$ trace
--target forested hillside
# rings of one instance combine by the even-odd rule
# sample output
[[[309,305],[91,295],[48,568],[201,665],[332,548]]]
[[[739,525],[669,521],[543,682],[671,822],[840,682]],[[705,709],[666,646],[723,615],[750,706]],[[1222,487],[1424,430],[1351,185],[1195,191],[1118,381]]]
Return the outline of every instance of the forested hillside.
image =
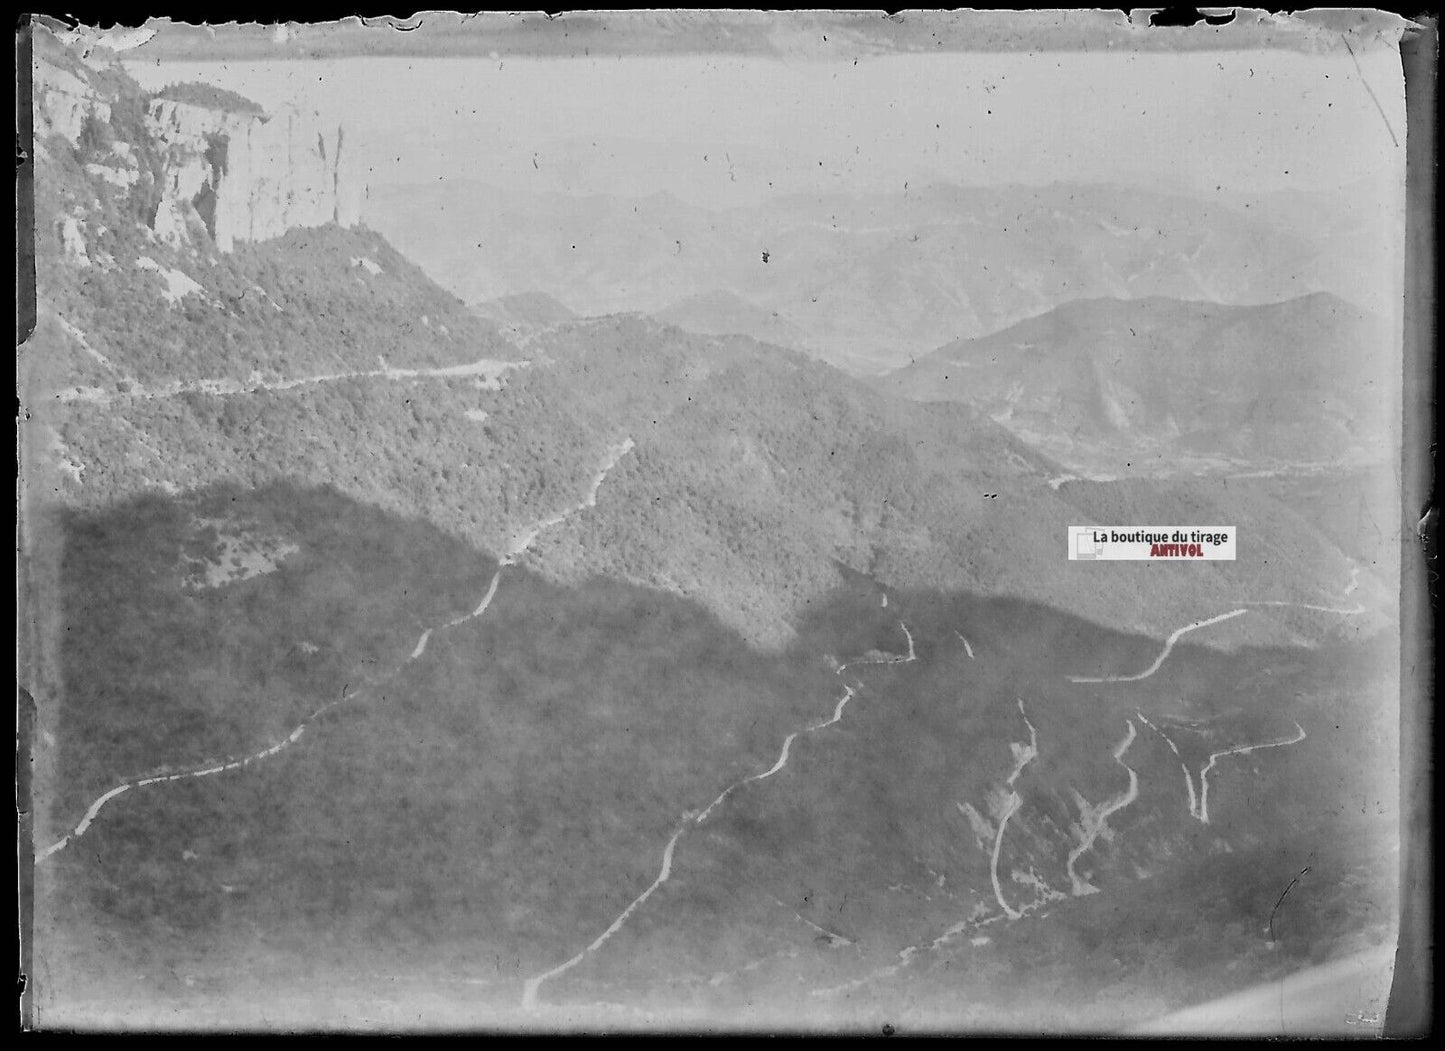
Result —
[[[591,412],[637,444],[610,475],[596,512],[547,534],[536,547],[535,565],[566,580],[604,571],[701,598],[757,642],[787,639],[791,621],[836,580],[835,561],[901,587],[944,586],[1031,597],[1131,631],[1189,622],[1199,607],[1248,599],[1335,602],[1351,580],[1352,566],[1310,519],[1254,490],[1236,493],[1226,480],[1122,483],[1063,481],[1063,471],[992,422],[957,404],[919,405],[889,397],[801,355],[760,348],[743,338],[705,342],[634,318],[561,327],[528,345],[544,366],[528,370],[525,382],[562,392],[579,417]],[[1177,566],[1117,565],[1105,576],[1090,565],[1065,562],[1061,539],[1070,523],[1145,521],[1227,521],[1252,538],[1250,559],[1184,576]],[[1247,638],[1293,638],[1287,629],[1255,623]],[[1339,626],[1315,623],[1301,628],[1312,636]]]
[[[38,46],[37,241],[40,323],[19,354],[21,679],[36,701],[33,765],[37,1018],[55,1028],[364,1028],[766,1024],[1119,1025],[1393,938],[1393,705],[1397,660],[1393,579],[1363,519],[1323,520],[1337,493],[1226,478],[1082,480],[969,403],[912,400],[801,352],[738,334],[706,335],[635,313],[585,317],[543,293],[463,305],[372,230],[335,219],[222,243],[204,214],[234,143],[179,137],[172,107],[259,121],[252,102],[189,83],[150,99],[121,72],[51,44]],[[1068,562],[1065,528],[1088,523],[1236,524],[1238,562]],[[335,187],[296,213],[258,178],[249,197],[263,234],[295,214],[322,215]],[[1306,867],[1314,874],[1280,912],[1279,889]]]
[[[918,1026],[930,1018],[896,1001],[901,989],[966,992],[995,1026],[1043,1018],[1111,1026],[1366,944],[1388,928],[1391,901],[1380,894],[1378,838],[1393,813],[1372,775],[1395,747],[1363,699],[1387,654],[1376,641],[1322,651],[1248,649],[1236,657],[1182,645],[1154,682],[1100,689],[1070,683],[1072,672],[1137,668],[1158,646],[1030,603],[933,590],[887,592],[855,573],[813,606],[787,649],[764,656],[695,602],[602,578],[565,590],[488,558],[425,522],[380,512],[330,490],[280,485],[251,490],[219,485],[178,498],[146,497],[67,517],[62,586],[66,688],[44,729],[65,743],[36,841],[68,843],[36,870],[50,943],[46,994],[71,1022],[195,1020],[202,1013],[321,1026],[383,1023],[425,987],[441,1022],[515,1024],[528,989],[548,1003],[655,1005],[667,1018],[865,1021],[886,1009]],[[231,536],[273,539],[275,556],[216,586],[195,586],[192,565],[217,561]],[[1266,952],[1255,932],[1301,850],[1320,868]],[[599,935],[658,874],[662,847],[670,843],[656,899],[574,967],[535,983]],[[1150,937],[1184,897],[1200,903],[1214,943]],[[1337,771],[1348,810],[1299,787],[1318,769]],[[1274,742],[1283,746],[1209,773],[1218,753]],[[1200,984],[1194,953],[1239,961]],[[327,998],[290,996],[284,987],[325,978]]]
[[[1200,604],[1251,598],[1324,602],[1349,581],[1352,565],[1312,524],[1256,494],[1240,503],[1225,487],[1198,494],[1183,482],[1179,498],[1213,521],[1240,524],[1254,558],[1159,584],[1158,573],[1186,574],[1186,567],[1116,567],[1107,580],[1063,559],[1064,526],[1102,519],[1102,507],[1053,464],[968,407],[911,405],[806,356],[741,337],[696,335],[635,315],[574,321],[544,300],[511,302],[516,309],[542,310],[545,323],[518,348],[368,230],[318,226],[220,253],[201,233],[169,242],[151,229],[105,169],[58,133],[43,144],[38,219],[43,320],[22,367],[38,424],[37,465],[66,502],[99,508],[147,490],[178,492],[214,483],[320,482],[399,513],[420,514],[502,558],[528,525],[577,500],[614,449],[628,447],[595,497],[597,512],[548,534],[527,559],[550,580],[572,583],[606,573],[697,599],[758,645],[784,645],[807,606],[837,581],[835,561],[900,586],[944,585],[1032,597],[1122,628],[1158,632],[1192,617]],[[121,73],[98,77],[71,60],[108,113],[109,154],[164,157],[167,143],[145,118],[146,99]],[[1171,499],[1136,512],[1157,520]]]

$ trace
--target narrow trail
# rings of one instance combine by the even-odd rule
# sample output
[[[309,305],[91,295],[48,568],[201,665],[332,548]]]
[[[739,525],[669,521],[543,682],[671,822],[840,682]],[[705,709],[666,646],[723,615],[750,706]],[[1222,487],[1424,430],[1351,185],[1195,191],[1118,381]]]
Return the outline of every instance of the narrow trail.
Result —
[[[1139,781],[1136,771],[1123,762],[1123,758],[1137,735],[1132,720],[1127,720],[1127,735],[1113,751],[1114,760],[1129,773],[1129,786],[1124,792],[1096,806],[1091,804],[1075,791],[1074,795],[1080,810],[1081,821],[1078,827],[1080,841],[1067,857],[1066,871],[1071,881],[1073,895],[1077,897],[1097,893],[1098,889],[1077,875],[1075,868],[1078,859],[1091,848],[1098,836],[1105,830],[1109,817],[1133,803],[1138,797]]]
[[[1231,755],[1246,754],[1254,751],[1291,745],[1304,741],[1307,735],[1302,726],[1296,721],[1297,735],[1287,739],[1233,748],[1210,754],[1207,764],[1200,771],[1200,793],[1198,819],[1204,824],[1209,824],[1208,801],[1208,776],[1218,760]]]
[[[1006,781],[1007,785],[1012,786],[1029,762],[1036,758],[1038,754],[1038,746],[1036,729],[1027,716],[1023,700],[1017,698],[1018,707],[1030,734],[1030,743],[1026,746],[1010,741],[1010,746],[1014,756],[1016,765]]]
[[[887,655],[870,658],[862,658],[839,665],[835,672],[840,675],[849,667],[857,665],[887,665],[913,662],[917,660],[913,636],[904,622],[900,621],[900,627],[907,641],[908,647],[907,654],[903,656],[893,655]]]
[[[629,917],[670,877],[673,851],[682,835],[691,827],[702,826],[733,793],[747,785],[774,776],[785,768],[790,758],[792,745],[800,736],[825,729],[839,723],[848,704],[862,688],[861,684],[845,685],[843,697],[838,700],[831,717],[788,734],[775,761],[767,770],[742,778],[726,787],[700,813],[684,815],[683,824],[674,831],[663,851],[661,868],[657,877],[612,923],[598,938],[565,962],[528,980],[524,985],[521,1007],[528,1011],[536,1010],[541,985],[574,967],[607,942],[626,922]],[[849,665],[909,663],[917,660],[915,641],[905,623],[899,622],[909,647],[906,655],[849,662],[836,668],[840,676]],[[619,448],[611,463],[632,447],[630,440]],[[585,505],[595,504],[596,486],[592,493]]]
[[[1032,901],[1015,908],[1006,899],[999,873],[1003,840],[1008,822],[1023,806],[1022,797],[1010,788],[1006,794],[1001,791],[991,797],[991,812],[997,813],[998,827],[994,830],[990,858],[990,877],[992,889],[1001,912],[991,914],[981,905],[985,915],[976,914],[952,925],[928,942],[907,947],[898,954],[899,962],[874,971],[867,975],[832,988],[812,991],[814,996],[836,995],[891,976],[908,967],[924,952],[938,952],[960,935],[996,923],[1022,919],[1047,907],[1051,902],[1062,900],[1066,897],[1036,879],[1035,886],[1041,893]],[[1009,742],[1017,764],[1004,783],[1011,787],[1026,765],[1038,756],[1037,730],[1027,716],[1023,699],[1017,698],[1018,707],[1030,734],[1030,745]],[[980,816],[964,804],[955,802],[955,806],[974,823]],[[984,848],[984,840],[978,839],[979,847]]]
[[[1180,638],[1186,633],[1223,622],[1249,612],[1244,608],[1239,608],[1224,614],[1191,623],[1177,630],[1169,636],[1161,652],[1150,667],[1142,672],[1133,675],[1096,677],[1068,677],[1068,681],[1079,684],[1097,684],[1141,681],[1152,676],[1159,670]]]
[[[256,380],[244,381],[228,378],[170,382],[161,386],[150,387],[130,378],[131,389],[122,393],[91,387],[72,388],[55,392],[55,399],[63,403],[78,402],[107,406],[117,402],[146,401],[171,398],[193,393],[225,396],[289,390],[305,386],[357,379],[380,379],[393,382],[418,379],[475,377],[494,382],[511,369],[529,367],[530,361],[507,361],[495,359],[483,359],[465,364],[424,368],[386,368],[322,374],[278,380]]]
[[[1140,712],[1136,710],[1136,715],[1142,723],[1159,735],[1179,760],[1186,784],[1190,816],[1204,824],[1210,824],[1208,812],[1208,775],[1219,759],[1238,754],[1246,754],[1253,751],[1296,744],[1305,739],[1306,734],[1302,726],[1296,721],[1297,733],[1295,737],[1277,741],[1241,746],[1212,753],[1199,772],[1199,790],[1196,794],[1193,777],[1176,744],[1159,728]]]
[[[323,716],[340,706],[353,704],[373,694],[391,682],[411,663],[423,657],[434,631],[453,628],[485,614],[496,594],[503,570],[514,563],[544,529],[596,504],[598,491],[607,474],[634,444],[630,439],[610,448],[607,461],[593,479],[587,497],[561,514],[549,516],[543,526],[527,530],[526,542],[518,546],[514,544],[491,578],[488,588],[474,610],[422,631],[409,655],[382,677],[353,691],[344,689],[341,696],[323,704],[293,728],[285,738],[257,751],[233,760],[211,760],[177,772],[131,779],[108,790],[91,803],[80,821],[69,833],[35,854],[35,862],[40,863],[64,849],[87,832],[107,803],[131,789],[189,779],[206,777],[244,768],[255,762],[274,756],[298,742],[308,728]],[[390,370],[408,373],[417,370]]]
[[[675,829],[665,846],[658,875],[596,939],[567,961],[528,980],[523,986],[522,1008],[531,1012],[537,1008],[539,990],[543,984],[573,968],[601,947],[622,928],[635,911],[670,877],[674,850],[679,840],[689,829],[703,825],[720,805],[733,793],[744,786],[773,776],[784,769],[790,757],[793,742],[802,735],[815,732],[837,724],[841,720],[847,705],[862,686],[844,686],[844,697],[838,701],[830,718],[791,733],[785,738],[779,755],[771,767],[765,771],[742,778],[728,786],[701,812],[685,814],[681,825]]]
[[[1254,600],[1242,602],[1240,608],[1219,616],[1195,622],[1176,631],[1168,639],[1162,651],[1151,667],[1136,675],[1098,678],[1068,677],[1070,682],[1091,684],[1138,681],[1149,677],[1158,671],[1180,637],[1187,632],[1233,618],[1249,611],[1249,607],[1285,607],[1345,615],[1359,615],[1368,611],[1362,603],[1351,609],[1278,600]],[[1296,723],[1300,736],[1292,739],[1213,753],[1199,774],[1199,789],[1197,795],[1193,778],[1176,744],[1137,709],[1136,714],[1140,721],[1160,736],[1179,760],[1185,778],[1190,815],[1204,824],[1209,824],[1207,801],[1208,786],[1207,775],[1219,758],[1263,748],[1292,744],[1304,739],[1304,729]],[[1347,596],[1358,587],[1359,566],[1355,564],[1344,592]]]
[[[1003,914],[974,915],[951,926],[925,946],[912,947],[900,955],[901,964],[886,967],[870,975],[813,995],[841,993],[897,972],[911,962],[922,949],[937,953],[958,937],[996,923],[1019,919],[1064,896],[1049,890],[1038,900],[1014,909],[1006,900],[999,875],[1000,851],[1006,824],[1023,803],[1015,791],[1000,797],[1002,809],[994,836],[990,864],[990,876],[994,894]],[[1129,773],[1129,787],[1119,795],[1095,807],[1076,795],[1083,819],[1078,830],[1082,840],[1068,856],[1067,869],[1075,896],[1098,893],[1098,889],[1081,879],[1074,870],[1078,860],[1106,829],[1108,818],[1138,800],[1139,776],[1123,759],[1138,734],[1130,720],[1125,737],[1114,749],[1114,759]],[[1207,805],[1208,774],[1218,760],[1226,756],[1297,743],[1305,738],[1305,730],[1296,722],[1296,737],[1230,749],[1211,755],[1200,773],[1200,791],[1196,793],[1193,776],[1176,743],[1140,711],[1135,710],[1138,720],[1161,737],[1178,761],[1185,780],[1190,816],[1209,824]],[[1158,670],[1176,642],[1186,632],[1238,616],[1248,610],[1238,609],[1220,616],[1196,622],[1172,634],[1154,665],[1138,676],[1109,679],[1071,678],[1075,682],[1131,681],[1148,677]],[[1348,610],[1286,602],[1245,602],[1241,606],[1296,606],[1328,612],[1351,614],[1363,612],[1363,608]],[[1037,756],[1037,738],[1030,722],[1031,742],[1029,747],[1011,743],[1017,762]],[[1357,587],[1358,567],[1344,593],[1350,594]],[[1019,762],[1006,784],[1012,785],[1024,766]],[[973,656],[965,636],[955,630],[955,634]],[[956,803],[957,808],[968,818],[971,809]],[[972,944],[987,944],[988,938],[978,938]],[[1028,722],[1021,698],[1020,712]]]
[[[244,768],[255,762],[274,756],[299,741],[307,729],[323,716],[340,706],[354,704],[375,693],[395,679],[406,666],[422,657],[435,628],[427,628],[422,632],[409,656],[381,678],[354,691],[343,691],[342,696],[323,704],[293,728],[287,736],[278,742],[238,759],[223,761],[214,760],[196,767],[168,774],[133,779],[116,786],[95,800],[72,831],[34,856],[37,863],[45,860],[85,834],[105,804],[130,789],[194,778],[201,778]],[[493,575],[488,589],[478,607],[470,613],[447,621],[441,628],[454,627],[484,614],[497,590],[501,573],[499,568]]]
[[[735,791],[750,783],[763,780],[774,775],[783,769],[789,758],[792,744],[801,734],[816,732],[839,722],[847,705],[857,692],[854,687],[845,685],[845,694],[837,703],[832,717],[822,722],[806,727],[802,730],[793,732],[786,737],[778,758],[768,770],[743,778],[724,789],[695,819],[696,824],[703,824],[711,813]]]
[[[1008,919],[1019,919],[1025,914],[1010,905],[1005,897],[999,872],[1001,852],[1004,835],[1009,819],[1022,807],[1023,799],[1012,787],[1024,769],[1038,754],[1037,730],[1028,718],[1022,698],[1017,698],[1018,708],[1030,733],[1030,743],[1026,745],[1014,742],[1009,742],[1014,761],[1014,767],[1004,782],[1009,791],[1003,796],[991,795],[990,809],[998,808],[997,824],[990,857],[990,877],[996,900]],[[962,810],[962,804],[956,804]]]
[[[1259,600],[1241,603],[1246,606],[1283,607],[1297,608],[1320,612],[1333,613],[1343,615],[1358,615],[1367,612],[1366,607],[1359,603],[1353,608],[1344,608],[1276,600],[1272,601]]]
[[[1161,737],[1180,762],[1180,766],[1183,773],[1187,791],[1189,812],[1191,817],[1199,819],[1199,807],[1192,776],[1187,766],[1184,762],[1177,746],[1167,735],[1140,712],[1136,709],[1136,715],[1144,725],[1148,727]]]
[[[1009,820],[1022,805],[1022,799],[1017,792],[1010,792],[1006,798],[1003,812],[999,820],[992,851],[990,872],[993,890],[999,905],[1009,919],[1017,919],[1022,917],[1023,913],[1011,907],[1004,896],[999,873],[1000,856],[1004,833]]]
[[[637,909],[670,877],[673,853],[677,843],[687,829],[687,825],[683,824],[672,833],[663,851],[661,868],[658,875],[648,887],[634,899],[601,935],[572,958],[552,969],[527,981],[524,987],[522,1006],[524,1010],[535,1011],[538,992],[542,984],[572,968],[598,949],[620,929]]]
[[[1079,684],[1095,684],[1133,682],[1149,678],[1159,670],[1179,639],[1186,633],[1228,620],[1249,612],[1250,607],[1278,607],[1296,608],[1343,615],[1360,615],[1368,611],[1361,603],[1350,609],[1280,600],[1255,600],[1241,602],[1239,608],[1218,616],[1195,622],[1179,629],[1169,636],[1162,651],[1151,666],[1141,673],[1125,676],[1087,677],[1069,676],[1068,681]],[[1355,589],[1354,577],[1346,594]]]
[[[601,486],[608,474],[625,455],[636,446],[630,437],[622,442],[609,448],[607,460],[593,475],[587,494],[581,501],[534,523],[515,535],[505,554],[502,565],[514,565],[543,532],[565,521],[579,512],[595,507]]]
[[[471,612],[448,621],[443,627],[448,628],[454,627],[471,619],[481,616],[487,610],[495,595],[500,582],[501,574],[501,566],[493,576],[487,590],[476,609]]]

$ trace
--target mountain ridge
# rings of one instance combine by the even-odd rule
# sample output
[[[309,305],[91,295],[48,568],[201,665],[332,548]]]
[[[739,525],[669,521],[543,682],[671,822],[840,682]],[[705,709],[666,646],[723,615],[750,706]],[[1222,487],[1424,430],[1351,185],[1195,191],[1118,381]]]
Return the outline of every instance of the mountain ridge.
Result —
[[[1317,530],[1267,499],[1170,482],[1155,501],[1212,508],[1206,516],[1257,533],[1271,568],[1219,567],[1202,590],[1149,587],[1143,604],[1126,597],[1147,567],[1119,567],[1106,588],[1089,584],[1078,564],[1061,561],[1064,526],[1077,523],[1083,483],[1060,484],[1062,469],[974,409],[941,405],[921,410],[804,354],[733,336],[698,336],[638,315],[556,320],[517,344],[433,283],[378,233],[328,224],[218,253],[198,243],[169,245],[125,206],[125,190],[88,172],[74,146],[39,157],[38,229],[56,231],[37,246],[44,325],[26,355],[38,382],[33,390],[50,488],[64,501],[97,507],[148,488],[179,492],[218,481],[333,481],[349,495],[394,510],[417,510],[500,558],[518,531],[584,490],[605,450],[633,443],[599,495],[597,514],[548,538],[528,559],[557,582],[603,572],[696,596],[763,647],[782,645],[809,604],[836,581],[835,560],[903,587],[940,579],[954,587],[1023,594],[1130,630],[1169,630],[1204,598],[1296,599],[1318,603],[1350,575],[1350,562]],[[1303,536],[1291,553],[1280,537]]]
[[[1060,439],[1154,443],[1166,449],[1248,459],[1317,460],[1386,447],[1397,380],[1388,370],[1389,334],[1387,324],[1326,291],[1272,304],[1241,306],[1164,298],[1076,300],[981,339],[951,343],[890,374],[887,381],[893,391],[920,400],[961,400],[1014,427]]]
[[[508,332],[432,280],[379,232],[329,221],[220,251],[202,227],[182,243],[161,238],[128,186],[91,169],[86,151],[54,135],[36,153],[40,325],[19,354],[24,680],[37,702],[34,779],[37,1018],[52,1028],[253,1026],[261,1028],[760,1026],[1113,1027],[1394,938],[1392,721],[1398,658],[1393,579],[1363,523],[1318,522],[1328,491],[1222,478],[1068,480],[1060,464],[969,404],[907,401],[801,351],[737,335],[701,336],[642,313],[568,318],[551,299],[503,300]],[[1237,563],[1068,562],[1064,528],[1080,522],[1233,522],[1241,532]],[[123,109],[115,131],[137,156],[152,133]],[[1279,890],[1312,866],[1281,912]]]
[[[1100,295],[1194,297],[1241,304],[1277,301],[1322,288],[1317,248],[1259,218],[1237,214],[1215,203],[1119,187],[1064,184],[997,187],[936,186],[884,195],[800,197],[722,210],[695,207],[668,195],[637,198],[518,193],[457,181],[446,184],[374,187],[363,216],[428,271],[467,300],[525,291],[548,291],[587,314],[663,310],[691,296],[726,291],[801,328],[794,346],[862,374],[902,364],[957,337],[980,337],[1073,299]],[[1333,279],[1342,291],[1361,286]]]

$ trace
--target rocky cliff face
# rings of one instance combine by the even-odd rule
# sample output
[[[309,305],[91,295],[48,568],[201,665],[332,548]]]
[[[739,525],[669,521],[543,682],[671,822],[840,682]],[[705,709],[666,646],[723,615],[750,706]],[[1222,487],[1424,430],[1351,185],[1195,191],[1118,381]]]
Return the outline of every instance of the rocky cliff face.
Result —
[[[344,128],[324,123],[317,114],[288,109],[272,115],[238,113],[163,99],[152,100],[147,113],[149,129],[167,149],[166,180],[156,228],[158,235],[183,228],[192,213],[202,220],[221,251],[228,251],[236,241],[257,241],[279,236],[289,229],[333,223],[348,227],[357,224],[364,187],[348,168]]]
[[[89,66],[63,50],[37,47],[34,66],[34,110],[37,150],[43,154],[46,142],[56,135],[82,154],[87,174],[125,192],[141,186],[151,196],[142,218],[158,238],[178,247],[208,239],[223,253],[238,243],[276,238],[290,229],[335,223],[348,228],[357,224],[367,188],[349,157],[343,127],[323,121],[318,113],[287,109],[271,114],[227,107],[134,95],[135,85],[114,70]],[[140,119],[117,128],[119,116],[132,112]]]

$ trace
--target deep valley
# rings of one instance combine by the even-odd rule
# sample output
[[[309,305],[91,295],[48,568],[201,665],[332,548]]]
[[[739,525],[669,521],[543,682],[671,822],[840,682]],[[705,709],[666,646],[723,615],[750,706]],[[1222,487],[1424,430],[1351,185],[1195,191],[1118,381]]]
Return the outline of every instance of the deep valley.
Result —
[[[1345,215],[1312,239],[1298,209],[1241,193],[1213,201],[1104,183],[918,184],[905,192],[828,191],[710,209],[671,196],[502,191],[474,173],[421,184],[362,170],[358,137],[319,111],[270,109],[216,82],[151,87],[142,64],[37,25],[34,35],[36,327],[19,351],[19,665],[36,710],[32,740],[33,1023],[52,1030],[646,1030],[1123,1032],[1307,975],[1332,979],[1367,960],[1377,984],[1399,932],[1400,592],[1398,319],[1352,277],[1376,255],[1340,261]],[[1069,561],[1068,526],[1235,526],[1237,561]],[[1383,1006],[1365,981],[1305,1025],[1310,1033],[1378,1033]]]

